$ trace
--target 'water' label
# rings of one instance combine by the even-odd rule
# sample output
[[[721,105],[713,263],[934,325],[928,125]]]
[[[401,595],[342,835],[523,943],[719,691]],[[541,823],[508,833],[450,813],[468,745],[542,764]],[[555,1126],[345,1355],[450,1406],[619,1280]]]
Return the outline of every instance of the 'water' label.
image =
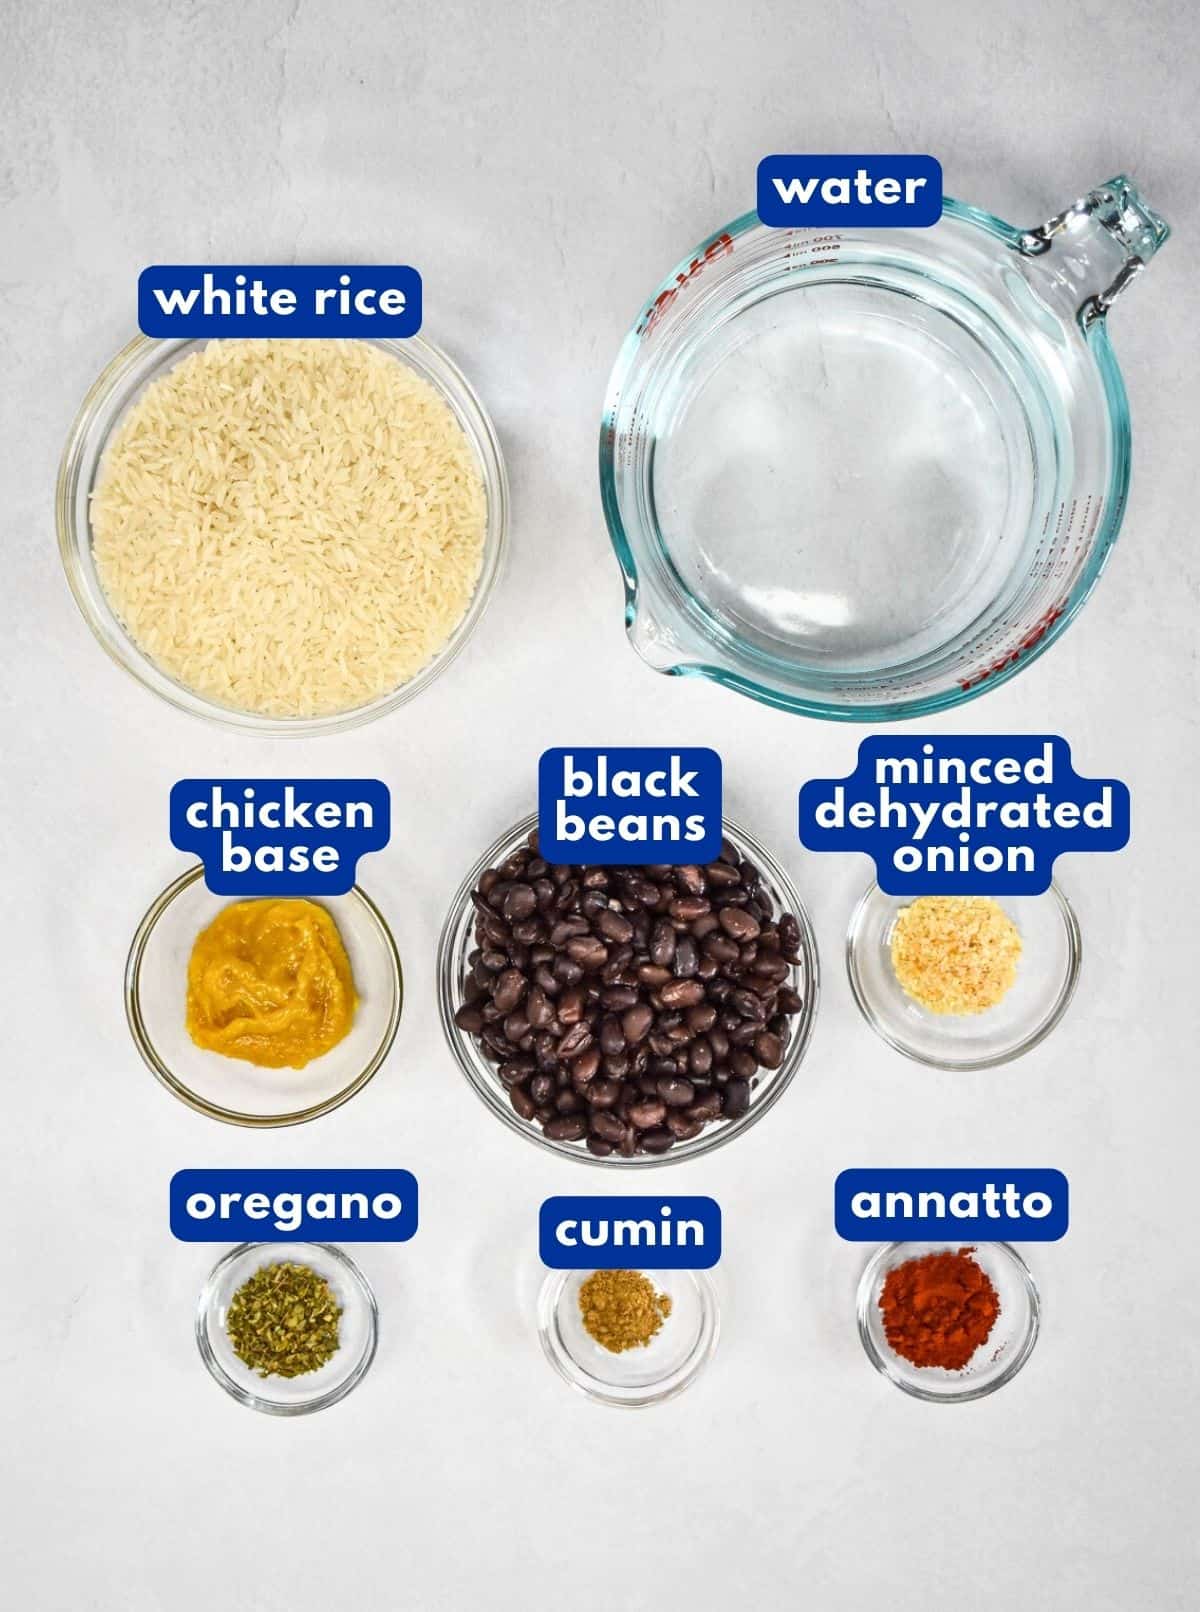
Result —
[[[642,748],[546,750],[539,762],[539,842],[542,858],[558,864],[689,864],[715,860],[722,842],[722,770],[719,756],[708,748]]]
[[[990,1240],[1057,1241],[1068,1231],[1069,1191],[1066,1176],[1056,1169],[846,1169],[836,1178],[834,1200],[836,1234],[846,1241],[941,1240],[986,1241]]]
[[[229,896],[340,895],[354,886],[359,856],[386,847],[390,832],[390,796],[386,784],[374,779],[184,779],[173,787],[170,798],[170,838],[177,849],[195,854],[204,862],[206,887],[215,894]]]
[[[146,267],[138,280],[138,324],[147,337],[346,337],[403,338],[416,335],[422,323],[422,281],[415,268],[396,265],[342,266],[289,265],[285,266],[173,265]]]
[[[555,1196],[543,1201],[539,1216],[539,1244],[542,1263],[553,1269],[707,1269],[715,1266],[721,1255],[721,1209],[714,1199],[701,1196]]]
[[[194,1242],[265,1241],[404,1242],[416,1233],[418,1221],[418,1190],[416,1178],[405,1169],[192,1169],[176,1172],[170,1183],[170,1231],[179,1241]]]
[[[1069,744],[1055,735],[934,738],[876,735],[860,742],[856,771],[843,779],[813,779],[799,793],[799,838],[812,851],[861,851],[874,859],[879,887],[889,895],[1039,895],[1050,887],[1056,857],[1067,851],[1115,851],[1124,847],[1129,837],[1130,807],[1128,788],[1117,779],[1085,778],[1074,771]]]
[[[943,211],[942,165],[930,155],[875,155],[772,155],[761,160],[757,172],[757,211],[763,225],[782,228],[895,227],[927,227],[937,223]]]

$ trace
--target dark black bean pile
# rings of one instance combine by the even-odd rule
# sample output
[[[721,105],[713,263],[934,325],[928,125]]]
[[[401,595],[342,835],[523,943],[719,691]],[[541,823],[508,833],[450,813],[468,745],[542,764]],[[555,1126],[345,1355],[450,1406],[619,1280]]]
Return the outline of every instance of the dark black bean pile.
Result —
[[[747,1113],[760,1070],[780,1067],[802,999],[787,983],[800,956],[800,928],[792,914],[777,915],[757,869],[725,840],[719,859],[705,866],[558,866],[539,857],[535,833],[517,852],[484,874],[472,896],[476,911],[475,939],[457,1025],[478,1040],[485,1056],[497,1066],[515,1112],[556,1141],[582,1141],[597,1156],[665,1153],[715,1121],[736,1119]]]

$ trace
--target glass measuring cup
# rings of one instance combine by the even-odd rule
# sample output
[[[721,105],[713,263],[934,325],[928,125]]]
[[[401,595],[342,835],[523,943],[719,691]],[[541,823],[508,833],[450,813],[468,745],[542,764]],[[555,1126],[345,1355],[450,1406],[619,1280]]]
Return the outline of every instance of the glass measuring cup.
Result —
[[[930,229],[822,232],[765,228],[751,212],[708,239],[656,290],[623,343],[610,381],[600,436],[600,478],[605,515],[625,580],[627,629],[640,655],[661,672],[707,677],[775,706],[813,716],[861,722],[908,718],[947,709],[1009,678],[1054,642],[1089,596],[1120,526],[1129,479],[1130,427],[1124,388],[1107,335],[1107,310],[1168,236],[1168,227],[1119,176],[1041,226],[1023,230],[947,198],[943,219]]]

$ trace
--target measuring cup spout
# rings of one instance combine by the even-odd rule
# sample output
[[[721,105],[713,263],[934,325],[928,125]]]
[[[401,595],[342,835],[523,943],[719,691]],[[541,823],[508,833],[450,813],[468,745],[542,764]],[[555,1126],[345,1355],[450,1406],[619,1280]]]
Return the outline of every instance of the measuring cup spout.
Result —
[[[1130,284],[1169,236],[1169,225],[1146,204],[1129,178],[1121,174],[1087,193],[1062,213],[1021,236],[1021,251],[1031,259],[1044,258],[1045,273],[1075,299],[1078,316],[1085,327],[1106,314],[1117,296]]]

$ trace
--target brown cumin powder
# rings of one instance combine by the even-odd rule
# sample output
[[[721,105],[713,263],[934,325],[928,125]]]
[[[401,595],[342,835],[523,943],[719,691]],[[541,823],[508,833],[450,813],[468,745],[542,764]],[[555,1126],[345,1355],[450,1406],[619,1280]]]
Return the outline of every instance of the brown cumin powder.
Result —
[[[610,1352],[620,1353],[633,1348],[646,1346],[661,1329],[672,1308],[670,1297],[657,1291],[652,1283],[642,1273],[629,1270],[603,1270],[593,1272],[580,1286],[578,1300],[584,1327],[595,1341]]]

